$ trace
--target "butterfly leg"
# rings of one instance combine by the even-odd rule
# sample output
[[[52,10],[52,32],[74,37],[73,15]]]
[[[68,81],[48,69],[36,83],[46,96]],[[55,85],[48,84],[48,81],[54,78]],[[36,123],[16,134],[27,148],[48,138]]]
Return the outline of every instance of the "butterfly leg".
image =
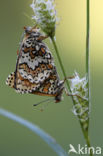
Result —
[[[71,77],[66,77],[64,78],[64,82],[69,79],[72,79],[76,77],[74,76],[69,76]]]
[[[65,92],[67,96],[75,96],[84,100],[86,100],[86,99],[77,94],[73,94],[68,92],[66,88],[65,87]],[[64,84],[66,80],[75,78],[75,76],[72,76],[64,78]]]
[[[67,96],[75,96],[82,99],[83,100],[88,100],[84,98],[77,94],[73,94],[68,92],[66,88],[65,87],[65,92]]]

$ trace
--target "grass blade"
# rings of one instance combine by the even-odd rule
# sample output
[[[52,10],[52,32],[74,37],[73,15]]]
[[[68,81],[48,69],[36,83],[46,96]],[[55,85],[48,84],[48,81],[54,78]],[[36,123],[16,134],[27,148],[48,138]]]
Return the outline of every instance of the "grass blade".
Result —
[[[0,115],[1,115],[16,122],[32,131],[33,132],[43,139],[43,141],[47,143],[57,154],[59,156],[68,156],[68,155],[64,150],[55,140],[56,139],[54,139],[49,135],[41,129],[36,125],[35,124],[28,121],[22,118],[21,117],[14,114],[4,109],[0,108]]]

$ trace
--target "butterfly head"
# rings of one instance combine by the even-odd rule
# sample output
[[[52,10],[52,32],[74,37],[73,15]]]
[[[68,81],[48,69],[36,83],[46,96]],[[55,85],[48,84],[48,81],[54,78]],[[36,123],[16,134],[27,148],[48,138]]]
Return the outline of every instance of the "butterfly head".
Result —
[[[29,36],[34,38],[34,40],[39,41],[41,41],[49,37],[47,36],[45,36],[40,33],[40,29],[36,26],[32,27],[24,27],[25,32],[26,36]]]
[[[25,33],[30,34],[30,33],[39,31],[39,28],[35,26],[33,27],[26,27],[24,26]]]

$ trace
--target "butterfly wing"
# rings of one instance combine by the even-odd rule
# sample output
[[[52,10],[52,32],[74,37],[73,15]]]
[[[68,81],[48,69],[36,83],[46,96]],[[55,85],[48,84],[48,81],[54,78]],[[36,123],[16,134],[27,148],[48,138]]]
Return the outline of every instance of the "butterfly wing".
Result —
[[[52,84],[51,87],[50,86],[51,81],[50,77],[56,69],[54,63],[51,53],[46,45],[41,41],[36,40],[34,36],[30,34],[29,35],[25,35],[20,47],[20,49],[18,53],[17,63],[16,65],[16,69],[13,75],[9,76],[9,79],[7,79],[7,84],[13,88],[14,88],[20,93],[28,93],[41,92],[42,89],[43,88],[42,94],[53,95],[54,95],[54,93],[52,94],[52,91],[51,93],[46,91],[46,87],[47,88],[52,88]],[[58,77],[57,78],[58,80]]]
[[[50,76],[47,80],[46,79],[42,85],[41,83],[41,85],[36,92],[32,92],[35,94],[45,95],[46,97],[46,95],[49,96],[56,96],[58,88],[58,80],[56,76],[57,75],[50,75]]]
[[[46,79],[42,85],[41,83],[41,86],[35,91],[31,93],[34,94],[35,94],[43,96],[50,96],[55,97],[55,102],[60,102],[62,99],[62,95],[64,88],[64,80],[62,81],[59,80],[58,75],[56,71],[56,69],[50,76],[47,80]]]
[[[16,89],[17,92],[22,94],[26,93],[30,93],[35,90],[41,85],[39,84],[32,83],[26,79],[22,78],[20,74],[18,73],[17,73],[16,88],[15,87],[14,83],[15,85],[15,72],[13,73],[11,73],[8,77],[6,81],[6,84],[12,88]]]
[[[6,84],[12,88],[14,88],[15,73],[13,71],[8,77],[6,80]]]
[[[18,62],[18,71],[20,74],[24,79],[28,79],[31,83],[43,83],[43,81],[49,77],[52,72],[54,65],[53,59],[51,54],[46,45],[42,42],[34,40],[34,38],[29,36],[29,37],[24,40],[21,49],[21,55]]]

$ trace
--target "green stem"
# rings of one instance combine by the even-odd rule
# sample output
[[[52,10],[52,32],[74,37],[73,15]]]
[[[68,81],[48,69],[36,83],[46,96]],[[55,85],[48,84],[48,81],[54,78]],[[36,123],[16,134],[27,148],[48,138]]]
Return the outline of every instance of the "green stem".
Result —
[[[89,18],[90,12],[90,4],[89,0],[87,0],[87,26],[86,30],[87,28],[86,33],[87,33],[86,40],[86,72],[89,76],[89,49],[90,35],[90,16]],[[89,80],[89,77],[88,78]]]
[[[51,37],[52,42],[57,55],[58,60],[63,74],[64,76],[65,79],[67,77],[63,64],[60,56],[59,53],[56,43],[54,37]],[[82,123],[79,119],[79,122],[81,126],[82,131],[86,142],[89,148],[90,147],[91,147],[89,138],[88,133],[89,132],[85,131],[82,125]],[[70,87],[68,80],[66,80],[66,82],[69,92],[71,92]],[[71,96],[73,103],[74,104],[75,104],[72,96]],[[92,156],[92,152],[91,151],[90,156]]]
[[[90,16],[89,18],[90,14],[90,4],[89,0],[87,0],[87,27],[86,34],[87,32],[86,39],[86,71],[87,75],[88,87],[88,98],[89,100],[88,105],[90,105],[90,81],[89,83],[90,77],[90,68],[89,64],[90,64],[89,50],[89,46],[90,38],[89,40],[90,34]],[[59,54],[59,53],[54,37],[51,37],[51,39],[55,49],[59,63],[63,73],[65,79],[67,77],[66,74],[61,58]],[[88,129],[86,132],[85,129],[83,127],[82,122],[79,120],[83,134],[86,142],[89,148],[90,146],[91,148],[89,136],[88,133]],[[68,80],[66,80],[66,83],[69,91],[71,92]],[[75,104],[73,98],[74,97],[71,97],[73,102],[73,104]],[[93,155],[92,152],[91,150],[90,155],[91,156]],[[89,124],[89,118],[88,120],[88,126]]]
[[[83,127],[81,122],[80,121],[81,128],[85,139],[86,143],[89,148],[91,147],[90,140],[88,133],[88,131],[85,131]],[[93,156],[93,154],[91,150],[90,151],[90,156]]]
[[[87,6],[86,13],[87,11],[86,18],[86,70],[88,85],[88,107],[90,107],[90,0],[86,0],[86,8]],[[81,126],[82,130],[84,134],[85,140],[86,138],[86,142],[89,148],[90,146],[91,148],[90,141],[88,134],[88,130],[86,132],[83,128],[81,124]],[[94,155],[93,154],[91,150],[90,152],[90,156]],[[89,118],[88,120],[88,127],[89,129]]]
[[[66,75],[66,74],[62,61],[60,56],[59,53],[56,43],[54,37],[51,37],[52,42],[56,52],[59,63],[62,70],[62,72],[64,76],[64,78],[68,77]],[[70,88],[68,80],[66,79],[66,83],[69,90],[70,92]]]
[[[86,70],[88,85],[88,99],[89,103],[88,101],[88,107],[90,107],[90,47],[89,49],[90,41],[90,0],[87,0],[87,13],[86,18],[87,16],[86,21],[87,25],[86,32]],[[89,124],[89,119],[88,121],[88,126]]]
[[[31,131],[37,135],[42,139],[43,139],[43,141],[49,145],[52,150],[54,150],[54,152],[56,152],[58,156],[68,156],[68,152],[67,154],[64,149],[57,143],[55,139],[51,137],[51,136],[41,129],[36,125],[35,124],[30,122],[23,118],[17,115],[13,114],[13,113],[1,108],[0,109],[0,116],[3,116],[15,122],[16,123],[17,123],[27,128]]]

